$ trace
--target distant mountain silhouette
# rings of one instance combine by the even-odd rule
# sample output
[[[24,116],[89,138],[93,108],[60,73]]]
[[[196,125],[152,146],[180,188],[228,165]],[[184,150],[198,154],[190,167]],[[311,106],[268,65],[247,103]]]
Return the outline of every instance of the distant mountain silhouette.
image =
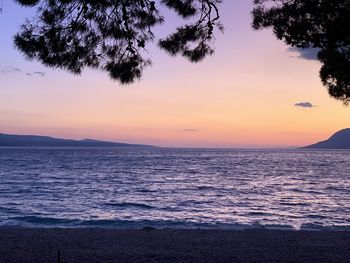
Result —
[[[346,128],[348,129],[344,129],[337,132],[333,135],[327,140],[319,142],[315,144],[304,147],[302,148],[309,149],[350,149],[350,128]]]
[[[131,144],[115,142],[111,142],[94,140],[88,139],[80,140],[62,139],[45,136],[31,135],[20,135],[4,134],[0,133],[0,146],[7,147],[34,147],[32,146],[41,147],[155,147],[149,145]]]

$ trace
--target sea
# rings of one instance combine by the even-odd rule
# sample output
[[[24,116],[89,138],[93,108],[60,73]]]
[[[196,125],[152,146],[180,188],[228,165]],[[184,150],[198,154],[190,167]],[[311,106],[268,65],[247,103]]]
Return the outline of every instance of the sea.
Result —
[[[0,148],[0,227],[97,228],[140,229],[144,228],[219,229],[244,229],[261,228],[265,229],[350,231],[350,151],[285,150],[203,149],[179,149],[148,147],[150,148]]]

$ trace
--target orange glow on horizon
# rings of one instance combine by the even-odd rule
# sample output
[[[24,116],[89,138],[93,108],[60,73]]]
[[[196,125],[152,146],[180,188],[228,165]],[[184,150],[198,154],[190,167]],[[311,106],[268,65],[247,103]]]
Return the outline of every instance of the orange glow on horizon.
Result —
[[[37,134],[79,139],[87,138],[178,147],[283,147],[304,146],[327,138],[336,131],[350,126],[349,108],[330,98],[325,88],[321,85],[318,74],[320,66],[318,62],[299,59],[274,37],[270,31],[255,32],[251,29],[250,20],[251,4],[244,0],[224,1],[222,19],[225,26],[225,33],[217,35],[215,55],[198,64],[192,64],[181,58],[172,58],[155,48],[151,52],[154,65],[146,70],[141,81],[135,84],[123,87],[112,81],[103,73],[88,70],[80,77],[56,70],[43,69],[43,65],[33,62],[25,62],[22,56],[12,46],[11,37],[17,28],[8,33],[8,45],[1,51],[4,55],[3,63],[23,68],[22,73],[1,74],[0,105],[0,133]],[[23,72],[36,68],[47,72],[45,77],[29,78]],[[313,108],[297,108],[294,103],[310,101],[317,106]],[[3,14],[3,19],[12,18],[7,14]],[[6,23],[0,23],[3,28]]]

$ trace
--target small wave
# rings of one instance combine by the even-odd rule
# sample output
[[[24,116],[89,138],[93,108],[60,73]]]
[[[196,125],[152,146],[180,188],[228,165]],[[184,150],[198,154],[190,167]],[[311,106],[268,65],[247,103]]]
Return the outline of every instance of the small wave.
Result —
[[[327,219],[327,216],[320,215],[314,214],[310,214],[306,216],[309,218],[316,219]]]
[[[137,192],[142,193],[151,193],[158,192],[156,190],[146,189],[136,189]]]
[[[66,226],[77,223],[80,221],[78,220],[63,219],[50,217],[29,216],[28,216],[23,216],[19,217],[13,217],[9,219],[14,220],[21,222],[30,223],[30,224],[47,225],[62,225]]]
[[[129,202],[117,203],[110,202],[103,204],[106,206],[115,207],[126,208],[130,208],[147,209],[157,209],[154,207],[146,204],[136,203]]]
[[[290,231],[292,230],[296,230],[295,228],[289,225],[285,225],[271,224],[267,224],[265,225],[260,225],[261,230],[262,229],[271,230],[286,230]]]
[[[137,220],[137,221],[118,219],[108,219],[86,220],[56,218],[48,217],[26,216],[9,218],[6,223],[1,225],[24,227],[41,227],[50,228],[54,227],[73,228],[95,228],[118,229],[142,229],[146,227],[150,227],[160,229],[170,228],[177,229],[210,229],[233,230],[252,230],[256,229],[265,230],[284,230],[325,231],[350,231],[350,226],[339,225],[327,226],[319,224],[306,223],[297,228],[289,225],[267,224],[254,223],[252,224],[213,222],[209,223],[188,221],[153,220]]]
[[[234,224],[216,223],[207,223],[187,221],[182,221],[160,220],[140,220],[134,221],[124,220],[113,219],[109,220],[89,220],[80,222],[77,227],[89,228],[90,227],[104,228],[125,229],[142,229],[146,227],[149,227],[161,229],[171,228],[178,229],[245,229],[251,228],[247,225]]]
[[[246,213],[250,216],[268,216],[272,215],[271,213],[263,212],[255,211],[251,211],[253,212]]]
[[[210,190],[217,191],[218,189],[218,188],[211,186],[197,186],[197,190]]]
[[[326,225],[319,223],[303,223],[298,230],[313,231],[350,231],[350,225],[335,225],[337,224],[331,225]]]
[[[88,226],[100,227],[104,227],[113,226],[119,221],[113,220],[85,220],[87,221],[82,221],[77,225],[85,227],[83,226],[90,227]]]
[[[21,211],[20,210],[15,208],[1,207],[0,205],[0,212],[2,212],[12,214],[17,214]]]
[[[324,189],[326,190],[335,191],[340,192],[349,193],[350,191],[349,189],[335,186],[329,186]]]
[[[187,201],[182,201],[178,203],[177,202],[177,206],[181,208],[184,207],[201,206],[202,206],[209,203],[213,203],[215,201],[209,200],[204,201],[200,200],[185,200]]]
[[[311,231],[316,231],[325,230],[328,228],[320,224],[314,223],[305,223],[300,226],[300,230]]]
[[[279,202],[279,205],[288,206],[299,206],[297,207],[304,206],[310,206],[310,204],[298,202],[294,203],[290,202]]]
[[[320,191],[305,189],[301,189],[293,188],[295,189],[291,189],[291,191],[299,193],[311,194],[318,195],[323,193]]]
[[[200,174],[200,172],[195,170],[187,170],[186,172],[190,174]]]

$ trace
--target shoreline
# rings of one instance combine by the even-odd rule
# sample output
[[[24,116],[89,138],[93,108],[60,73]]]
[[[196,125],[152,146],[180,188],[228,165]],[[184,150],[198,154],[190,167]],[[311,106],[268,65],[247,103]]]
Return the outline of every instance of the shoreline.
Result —
[[[92,262],[145,263],[160,262],[164,263],[179,262],[185,263],[190,262],[216,262],[221,263],[248,262],[323,262],[346,263],[350,262],[350,231],[265,230],[261,229],[231,230],[177,229],[160,229],[146,228],[142,230],[128,229],[80,228],[28,228],[0,227],[0,263],[38,263],[57,262],[57,256],[60,252],[60,262]]]

